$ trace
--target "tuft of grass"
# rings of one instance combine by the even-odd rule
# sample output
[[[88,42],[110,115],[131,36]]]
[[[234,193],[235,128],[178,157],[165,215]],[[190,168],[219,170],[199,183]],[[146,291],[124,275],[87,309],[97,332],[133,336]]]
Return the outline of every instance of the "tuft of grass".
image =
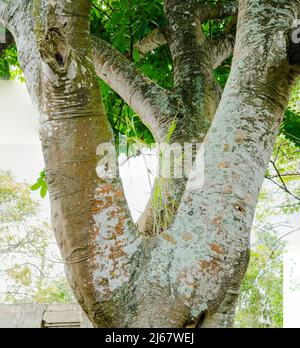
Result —
[[[172,179],[165,179],[159,174],[155,182],[152,198],[153,222],[153,234],[157,235],[161,233],[170,225],[173,220],[175,214],[177,203],[174,197],[173,187],[172,183]],[[165,140],[165,144],[169,146],[172,135],[173,135],[177,125],[176,119],[174,119],[169,129]],[[164,168],[164,149],[161,149],[159,155],[159,168]]]

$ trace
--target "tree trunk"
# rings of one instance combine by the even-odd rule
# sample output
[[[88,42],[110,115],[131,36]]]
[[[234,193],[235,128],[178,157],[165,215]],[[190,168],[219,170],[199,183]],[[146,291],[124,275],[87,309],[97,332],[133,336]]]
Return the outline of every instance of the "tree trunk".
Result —
[[[230,327],[233,323],[235,307],[240,284],[246,270],[249,256],[249,237],[258,196],[292,85],[299,71],[289,65],[287,49],[288,33],[299,13],[299,2],[295,0],[240,0],[236,42],[231,74],[220,102],[220,92],[213,78],[213,69],[220,59],[202,34],[201,23],[207,18],[220,15],[215,7],[199,7],[199,1],[165,0],[165,10],[169,25],[165,35],[173,56],[175,89],[166,93],[149,82],[149,93],[144,93],[147,82],[137,70],[128,71],[120,58],[104,46],[92,49],[92,40],[89,34],[89,6],[87,1],[28,1],[0,2],[0,16],[15,38],[21,63],[31,95],[41,109],[41,135],[51,202],[53,228],[65,262],[68,279],[78,301],[96,327]],[[105,173],[105,166],[96,170],[101,152],[114,146],[112,133],[106,117],[95,77],[94,64],[98,74],[115,88],[128,103],[134,98],[133,105],[150,126],[159,141],[163,140],[175,114],[178,125],[171,142],[204,142],[204,149],[198,151],[195,167],[200,161],[204,163],[203,173],[197,172],[196,177],[178,181],[177,209],[172,222],[158,235],[149,237],[142,234],[132,222],[119,177],[109,178]],[[228,56],[232,42],[230,37],[220,53],[224,59]],[[164,99],[169,107],[164,111],[162,123],[159,105]],[[133,74],[139,78],[136,90],[130,78]],[[235,13],[237,6],[228,6],[228,15]],[[121,89],[117,81],[125,82],[125,87]],[[111,55],[115,58],[108,66]]]

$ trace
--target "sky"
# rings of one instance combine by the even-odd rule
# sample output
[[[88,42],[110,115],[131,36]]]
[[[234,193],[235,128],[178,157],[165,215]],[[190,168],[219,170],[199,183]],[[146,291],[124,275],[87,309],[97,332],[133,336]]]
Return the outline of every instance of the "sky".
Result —
[[[11,170],[18,180],[33,184],[38,176],[40,171],[44,168],[44,164],[38,132],[39,130],[38,113],[32,104],[24,83],[13,81],[0,81],[0,169],[5,170]],[[284,258],[284,327],[300,327],[300,238],[300,232],[289,235],[286,239],[288,243],[287,251]],[[148,174],[146,168],[150,168],[155,172],[155,160],[154,156],[145,156],[138,158],[133,158],[126,162],[123,157],[120,159],[121,167],[121,176],[123,180],[124,187],[134,221],[136,221],[148,201],[150,193],[150,186]],[[281,236],[300,227],[300,219],[297,215],[289,217],[280,217],[291,227],[282,227],[279,232]],[[50,206],[48,197],[42,200],[37,192],[32,192],[33,197],[39,201],[41,205],[41,217],[46,220],[50,220]],[[294,289],[297,282],[299,284],[298,291]],[[153,182],[153,176],[150,176],[150,182]],[[147,167],[145,165],[145,160],[147,163]]]

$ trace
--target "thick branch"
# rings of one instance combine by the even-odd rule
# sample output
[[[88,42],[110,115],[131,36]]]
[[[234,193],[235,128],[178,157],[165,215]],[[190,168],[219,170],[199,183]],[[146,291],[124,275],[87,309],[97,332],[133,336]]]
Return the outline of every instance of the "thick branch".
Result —
[[[200,21],[193,13],[192,1],[170,0],[164,1],[164,11],[169,24],[169,29],[167,33],[167,37],[173,62],[174,78],[174,88],[181,97],[189,115],[189,122],[184,117],[178,121],[178,130],[185,129],[185,133],[191,134],[191,138],[201,143],[210,125],[220,99],[220,91],[213,77],[210,53],[205,45],[206,39]]]
[[[2,19],[4,25],[12,36],[16,44],[18,52],[18,59],[21,65],[25,77],[28,90],[34,102],[38,105],[40,105],[40,100],[39,96],[40,92],[40,85],[39,81],[40,77],[40,69],[41,65],[40,56],[37,48],[34,31],[35,25],[31,15],[33,8],[33,3],[31,2],[22,0],[10,2],[5,2],[0,0],[0,23]],[[7,37],[10,41],[10,36]]]
[[[13,1],[9,13],[9,19],[5,24],[14,36],[19,54],[19,60],[32,96],[37,103],[42,114],[40,135],[44,154],[52,213],[52,226],[65,263],[68,279],[77,299],[95,325],[100,326],[111,325],[103,314],[108,312],[107,305],[109,299],[114,300],[115,293],[126,284],[130,275],[129,262],[139,240],[136,241],[136,230],[131,218],[123,191],[121,181],[117,174],[113,178],[106,174],[112,167],[116,156],[112,133],[102,103],[92,59],[89,34],[89,4],[84,0],[71,2],[64,0],[54,4],[49,4],[45,26],[43,21],[36,41],[34,19],[41,18],[39,8],[34,12],[31,2],[22,0],[18,5]],[[125,314],[129,310],[116,309],[115,319],[121,317],[120,311]]]
[[[0,1],[0,25],[1,23],[1,22],[4,18],[4,13],[7,6],[7,3],[5,1],[1,0]]]
[[[6,26],[6,22],[7,16],[6,12],[8,4],[4,0],[0,0],[0,26]],[[1,42],[0,43],[0,54],[8,47],[7,44],[7,40],[5,43]]]
[[[222,4],[216,5],[199,3],[197,6],[196,11],[196,15],[199,19],[202,22],[209,19],[220,19],[235,15],[238,11],[238,1],[233,1],[231,2],[226,4]]]
[[[235,44],[235,36],[232,34],[225,34],[216,39],[208,41],[208,45],[210,49],[211,53],[213,68],[214,69],[218,68],[221,64],[233,54],[233,52]]]
[[[147,77],[131,63],[119,52],[106,42],[100,39],[94,38],[94,53],[93,58],[96,72],[101,79],[105,82],[140,116],[142,120],[151,130],[156,139],[162,139],[166,133],[169,123],[166,117],[167,112],[174,103],[174,99],[169,93]]]
[[[163,45],[167,44],[167,41],[165,33],[166,28],[164,27],[160,27],[162,28],[157,28],[155,29],[140,41],[139,42],[135,44],[135,48],[137,49],[140,54],[144,55],[148,53],[149,52],[153,51]]]
[[[296,77],[288,64],[285,32],[295,20],[293,15],[297,6],[297,2],[283,1],[281,5],[276,1],[258,0],[254,2],[245,0],[244,11],[240,14],[237,45],[231,74],[212,124],[207,134],[203,150],[198,152],[195,168],[196,179],[189,182],[172,226],[159,237],[160,241],[152,252],[146,275],[149,284],[160,284],[160,291],[153,296],[153,289],[148,285],[143,292],[144,299],[151,295],[151,306],[145,306],[145,312],[151,320],[152,308],[162,308],[161,299],[167,297],[172,307],[172,290],[176,295],[176,318],[185,311],[187,302],[193,310],[185,324],[197,324],[206,312],[202,327],[209,326],[224,327],[230,325],[238,288],[247,266],[249,251],[249,236],[259,193],[286,105],[288,101],[292,82]],[[266,39],[265,28],[271,28]],[[265,12],[271,13],[266,20]],[[152,319],[151,326],[156,324]]]

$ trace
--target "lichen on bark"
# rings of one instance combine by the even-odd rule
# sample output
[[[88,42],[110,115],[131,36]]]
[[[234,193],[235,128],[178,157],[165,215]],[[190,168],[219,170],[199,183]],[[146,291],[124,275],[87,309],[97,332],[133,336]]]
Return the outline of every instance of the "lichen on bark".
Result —
[[[223,8],[207,6],[196,0],[165,0],[165,14],[169,24],[164,33],[174,63],[174,89],[165,91],[149,79],[106,43],[93,43],[89,33],[89,18],[90,4],[85,0],[39,1],[19,1],[10,2],[0,1],[0,17],[14,37],[28,88],[41,113],[41,135],[51,202],[53,228],[65,262],[67,275],[78,301],[86,312],[93,324],[98,327],[228,327],[232,325],[239,286],[248,264],[250,231],[260,188],[293,82],[300,72],[298,67],[289,65],[287,47],[288,34],[299,13],[299,2],[295,0],[240,0],[236,41],[227,36],[219,53],[216,49],[217,42],[208,41],[202,30],[202,21],[211,18],[233,15],[238,11],[236,1]],[[163,140],[175,115],[177,126],[170,143],[204,142],[204,183],[197,188],[187,180],[174,180],[177,203],[173,220],[156,236],[147,236],[134,225],[127,205],[120,178],[98,177],[96,170],[98,162],[97,151],[99,144],[107,143],[114,146],[114,140],[104,109],[95,72],[108,83],[139,113],[144,122],[150,125],[156,138]],[[230,78],[222,95],[213,77],[213,67],[231,54],[234,45],[234,54]],[[151,209],[146,214],[152,219]]]

